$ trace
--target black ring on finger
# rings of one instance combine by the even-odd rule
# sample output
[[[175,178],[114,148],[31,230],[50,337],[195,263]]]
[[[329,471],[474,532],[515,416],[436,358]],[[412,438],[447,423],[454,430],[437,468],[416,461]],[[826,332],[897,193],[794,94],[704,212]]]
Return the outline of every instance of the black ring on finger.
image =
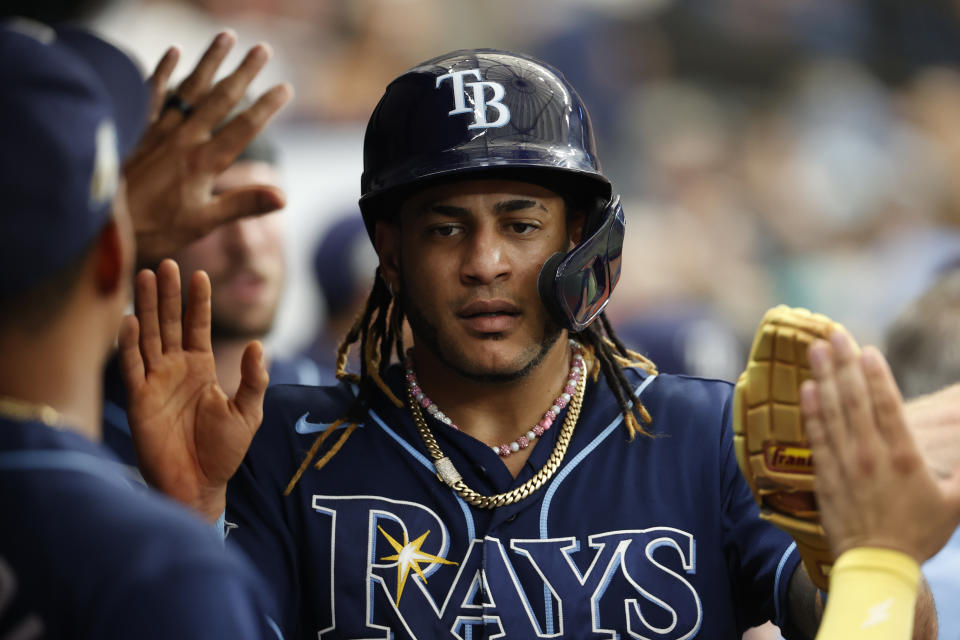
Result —
[[[185,118],[190,116],[193,111],[193,107],[178,95],[174,93],[170,93],[165,100],[163,107],[163,111],[170,109],[175,109],[181,112]]]

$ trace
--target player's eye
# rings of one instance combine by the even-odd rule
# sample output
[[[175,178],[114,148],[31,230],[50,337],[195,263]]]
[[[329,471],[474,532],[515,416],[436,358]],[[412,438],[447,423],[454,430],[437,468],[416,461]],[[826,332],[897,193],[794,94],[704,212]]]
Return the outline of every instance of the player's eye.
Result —
[[[431,236],[444,238],[448,237],[452,237],[462,232],[462,228],[460,225],[452,224],[440,224],[429,227],[428,232]]]
[[[529,222],[517,221],[509,223],[508,227],[511,232],[520,235],[526,235],[531,233],[538,228],[535,224]]]

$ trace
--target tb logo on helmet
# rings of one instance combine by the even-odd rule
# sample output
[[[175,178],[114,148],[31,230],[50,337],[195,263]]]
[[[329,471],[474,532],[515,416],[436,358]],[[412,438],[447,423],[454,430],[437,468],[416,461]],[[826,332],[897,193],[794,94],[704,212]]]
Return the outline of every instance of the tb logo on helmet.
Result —
[[[470,70],[456,71],[436,77],[436,88],[439,88],[442,82],[449,78],[453,84],[454,102],[455,108],[447,115],[453,115],[474,112],[474,121],[467,129],[502,127],[510,122],[510,109],[500,101],[505,95],[505,89],[500,83],[489,81],[482,81],[482,77],[479,69],[468,69]],[[489,107],[495,108],[498,114],[497,120],[488,123],[487,112]],[[473,98],[473,107],[466,105],[466,91],[468,87],[472,90]],[[493,96],[487,101],[485,94],[485,90],[488,86],[493,89]],[[464,82],[465,75],[473,75],[478,82]]]

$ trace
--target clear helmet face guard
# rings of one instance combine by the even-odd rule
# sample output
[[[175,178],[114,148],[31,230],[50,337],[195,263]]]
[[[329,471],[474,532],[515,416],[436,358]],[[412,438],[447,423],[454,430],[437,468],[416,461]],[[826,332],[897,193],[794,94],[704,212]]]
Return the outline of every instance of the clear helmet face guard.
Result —
[[[619,196],[615,196],[605,205],[593,230],[584,230],[589,234],[572,250],[565,254],[558,252],[551,256],[544,264],[539,274],[538,287],[541,299],[557,323],[571,331],[579,332],[585,329],[602,313],[620,277],[625,226],[625,220]]]

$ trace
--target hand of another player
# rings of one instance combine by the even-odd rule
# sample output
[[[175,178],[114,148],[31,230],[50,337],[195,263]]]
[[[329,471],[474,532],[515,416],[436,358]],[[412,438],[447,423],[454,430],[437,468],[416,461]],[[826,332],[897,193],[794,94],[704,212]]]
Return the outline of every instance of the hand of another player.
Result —
[[[848,336],[836,331],[829,342],[817,341],[808,350],[814,379],[804,383],[801,389],[801,404],[816,470],[816,491],[823,525],[836,555],[857,546],[874,546],[901,550],[921,563],[942,547],[960,522],[960,469],[947,480],[937,480],[925,463],[906,425],[902,399],[883,356],[875,348],[867,347],[858,357]]]
[[[179,51],[173,47],[166,52],[148,82],[151,95],[150,124],[139,145],[124,166],[128,201],[137,241],[139,265],[151,266],[223,223],[240,217],[265,213],[282,208],[285,202],[284,193],[275,187],[263,185],[245,186],[214,195],[212,189],[214,179],[231,164],[237,156],[292,96],[292,88],[287,84],[277,85],[269,90],[217,132],[213,131],[240,101],[249,85],[270,58],[270,49],[263,44],[252,47],[235,71],[211,86],[215,73],[234,44],[235,35],[224,31],[215,38],[192,72],[177,88],[176,95],[194,109],[188,115],[175,108],[163,108],[169,79],[179,59]]]
[[[179,268],[173,260],[164,260],[156,272],[143,270],[136,277],[135,316],[126,316],[120,332],[121,366],[128,394],[128,415],[140,470],[150,485],[196,510],[212,523],[224,509],[226,484],[239,466],[262,419],[263,400],[269,377],[263,363],[263,348],[257,340],[248,344],[242,357],[240,386],[234,398],[229,398],[218,384],[210,336],[210,280],[204,272],[195,272],[190,282],[186,313],[181,318],[181,290]]]

